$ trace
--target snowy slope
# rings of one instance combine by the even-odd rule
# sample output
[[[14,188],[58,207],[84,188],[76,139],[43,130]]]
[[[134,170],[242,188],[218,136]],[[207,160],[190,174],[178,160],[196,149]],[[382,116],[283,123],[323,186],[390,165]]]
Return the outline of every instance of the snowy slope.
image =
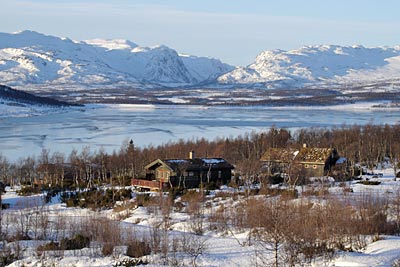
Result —
[[[200,83],[210,78],[214,78],[233,69],[234,68],[215,59],[191,57],[188,61],[186,56],[181,56],[174,50],[165,46],[148,47],[140,47],[134,43],[126,40],[108,40],[96,39],[83,42],[79,42],[64,38],[53,37],[30,31],[24,31],[15,34],[0,33],[0,83],[12,86],[30,84],[79,84],[83,86],[97,84],[115,84],[122,83],[127,84],[140,82],[167,85],[191,85]]]
[[[45,236],[48,238],[59,239],[71,232],[82,228],[82,223],[90,222],[101,219],[106,222],[106,218],[113,219],[114,227],[118,224],[123,227],[122,233],[129,239],[128,232],[134,233],[136,237],[148,237],[156,224],[162,222],[162,212],[155,212],[153,208],[143,206],[121,211],[114,209],[95,211],[84,209],[68,207],[60,201],[58,196],[52,198],[51,202],[46,204],[44,209],[39,209],[44,199],[43,195],[21,196],[17,194],[18,187],[13,188],[7,187],[3,199],[3,203],[10,204],[10,208],[3,211],[3,218],[14,215],[16,219],[23,214],[23,209],[31,210],[36,214],[45,215],[51,225],[68,220],[68,225],[62,224],[62,230],[55,225],[50,229],[58,235]],[[256,263],[265,266],[256,256],[262,253],[266,259],[273,259],[274,255],[272,249],[255,246],[256,242],[250,243],[246,232],[216,229],[211,230],[205,219],[204,224],[205,231],[203,235],[190,235],[190,223],[193,218],[184,211],[178,211],[174,209],[169,215],[168,221],[169,225],[167,233],[171,241],[174,237],[177,241],[184,234],[186,238],[195,237],[194,241],[205,240],[205,245],[196,262],[200,266],[208,267],[221,266],[257,266]],[[107,267],[127,265],[119,265],[115,263],[127,257],[120,253],[114,253],[108,256],[104,256],[99,249],[97,242],[92,242],[91,249],[86,248],[81,250],[67,251],[53,254],[49,251],[46,255],[40,257],[37,253],[37,246],[51,242],[48,240],[25,240],[18,243],[21,253],[19,259],[9,265],[13,267],[25,266],[30,267],[55,266],[63,267],[74,266],[98,266]],[[400,261],[400,237],[385,235],[378,240],[370,243],[366,240],[365,248],[353,252],[337,250],[333,258],[318,257],[310,263],[300,262],[295,266],[325,266],[348,267],[352,266],[365,267],[379,266],[386,267],[398,266],[393,263]],[[384,173],[382,178],[376,178],[382,183],[376,186],[359,184],[354,181],[348,184],[353,190],[351,194],[345,196],[350,201],[366,195],[381,196],[389,201],[400,188],[398,181],[393,181],[393,168],[380,170]],[[214,211],[221,208],[237,207],[243,198],[215,197],[216,192],[229,194],[236,190],[228,187],[222,187],[220,191],[210,191],[208,207],[203,210],[205,218],[216,212]],[[172,266],[171,262],[166,262],[164,258],[160,257],[161,252],[154,252],[146,258],[151,263],[146,266]],[[193,255],[185,252],[175,256],[179,261],[180,266],[192,266]],[[328,188],[332,197],[342,197],[343,188],[336,184]],[[8,234],[13,229],[17,228],[14,221],[6,220]],[[121,221],[117,219],[123,213],[128,217]],[[316,201],[324,203],[323,199],[311,197]],[[127,207],[132,207],[132,203],[126,201]],[[14,242],[5,243],[10,247]],[[195,247],[191,242],[187,246]],[[175,257],[169,253],[169,258]],[[117,206],[122,207],[122,202]],[[118,235],[118,230],[113,234]]]
[[[320,84],[324,83],[329,84],[396,79],[400,78],[400,47],[395,47],[391,48],[385,47],[368,48],[361,46],[350,46],[320,45],[318,46],[306,46],[296,50],[286,51],[281,50],[265,51],[258,55],[253,63],[245,67],[240,67],[218,78],[218,82],[224,84],[254,84],[259,83],[269,85],[276,87],[288,86],[293,87],[302,87],[306,85]]]

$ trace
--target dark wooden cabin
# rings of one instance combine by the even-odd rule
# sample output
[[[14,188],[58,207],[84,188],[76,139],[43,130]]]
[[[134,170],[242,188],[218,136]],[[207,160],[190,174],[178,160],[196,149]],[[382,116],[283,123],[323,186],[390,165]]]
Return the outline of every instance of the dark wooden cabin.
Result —
[[[132,185],[143,188],[154,189],[159,189],[177,187],[190,188],[194,188],[213,183],[216,185],[220,185],[228,183],[230,181],[234,167],[223,158],[195,158],[191,152],[189,159],[158,159],[145,166],[146,175],[146,179],[132,179]]]

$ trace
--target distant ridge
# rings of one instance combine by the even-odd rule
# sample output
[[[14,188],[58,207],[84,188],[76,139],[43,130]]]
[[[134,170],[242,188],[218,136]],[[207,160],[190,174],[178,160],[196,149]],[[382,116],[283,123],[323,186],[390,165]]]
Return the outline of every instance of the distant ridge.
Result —
[[[224,74],[217,79],[220,84],[233,85],[255,85],[273,88],[297,88],[321,85],[351,85],[355,83],[366,82],[373,82],[400,79],[400,47],[379,47],[369,48],[362,46],[317,45],[315,46],[305,46],[299,49],[287,51],[281,50],[264,51],[258,55],[253,63],[245,67],[240,67],[228,73]]]
[[[18,90],[13,89],[7,86],[1,85],[0,86],[0,103],[2,99],[3,100],[12,101],[19,104],[39,105],[41,106],[62,107],[73,106],[77,106],[76,104],[72,104],[62,101],[61,101],[46,97],[35,96],[35,95]]]

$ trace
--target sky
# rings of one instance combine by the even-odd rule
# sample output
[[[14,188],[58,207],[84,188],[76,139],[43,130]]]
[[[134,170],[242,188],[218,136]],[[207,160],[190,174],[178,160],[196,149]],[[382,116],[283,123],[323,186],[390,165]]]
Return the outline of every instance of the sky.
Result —
[[[166,45],[182,53],[217,58],[228,64],[245,66],[251,63],[260,52],[274,49],[291,50],[306,45],[333,44],[342,45],[387,46],[400,45],[400,17],[397,12],[400,8],[400,1],[396,0],[375,1],[361,0],[278,0],[106,0],[0,0],[0,32],[14,32],[24,30],[33,30],[44,34],[70,38],[79,41],[96,38],[113,39],[127,39],[142,46]]]

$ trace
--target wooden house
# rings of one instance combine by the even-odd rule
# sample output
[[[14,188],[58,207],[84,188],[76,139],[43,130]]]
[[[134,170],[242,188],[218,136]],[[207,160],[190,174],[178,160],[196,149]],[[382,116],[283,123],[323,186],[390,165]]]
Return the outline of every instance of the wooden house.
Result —
[[[317,148],[304,146],[298,151],[288,148],[272,148],[266,151],[261,158],[261,160],[267,168],[270,174],[279,173],[288,173],[288,168],[292,165],[299,167],[309,177],[315,176],[316,177],[324,176],[328,175],[331,169],[339,158],[337,150],[333,148]]]
[[[299,152],[294,149],[286,148],[269,148],[263,155],[260,160],[264,162],[264,166],[270,176],[271,175],[277,173],[285,173],[288,171],[289,165],[294,159],[296,155]]]
[[[303,146],[296,155],[295,160],[295,164],[300,164],[303,169],[308,176],[313,176],[317,177],[329,175],[331,169],[336,163],[339,157],[337,150],[333,148],[315,148]]]
[[[153,190],[155,189],[160,190],[164,188],[180,187],[187,188],[193,188],[212,183],[219,185],[228,183],[231,178],[233,166],[224,159],[222,158],[195,158],[192,151],[188,159],[158,159],[145,166],[146,175],[145,179],[132,179],[132,185]]]

